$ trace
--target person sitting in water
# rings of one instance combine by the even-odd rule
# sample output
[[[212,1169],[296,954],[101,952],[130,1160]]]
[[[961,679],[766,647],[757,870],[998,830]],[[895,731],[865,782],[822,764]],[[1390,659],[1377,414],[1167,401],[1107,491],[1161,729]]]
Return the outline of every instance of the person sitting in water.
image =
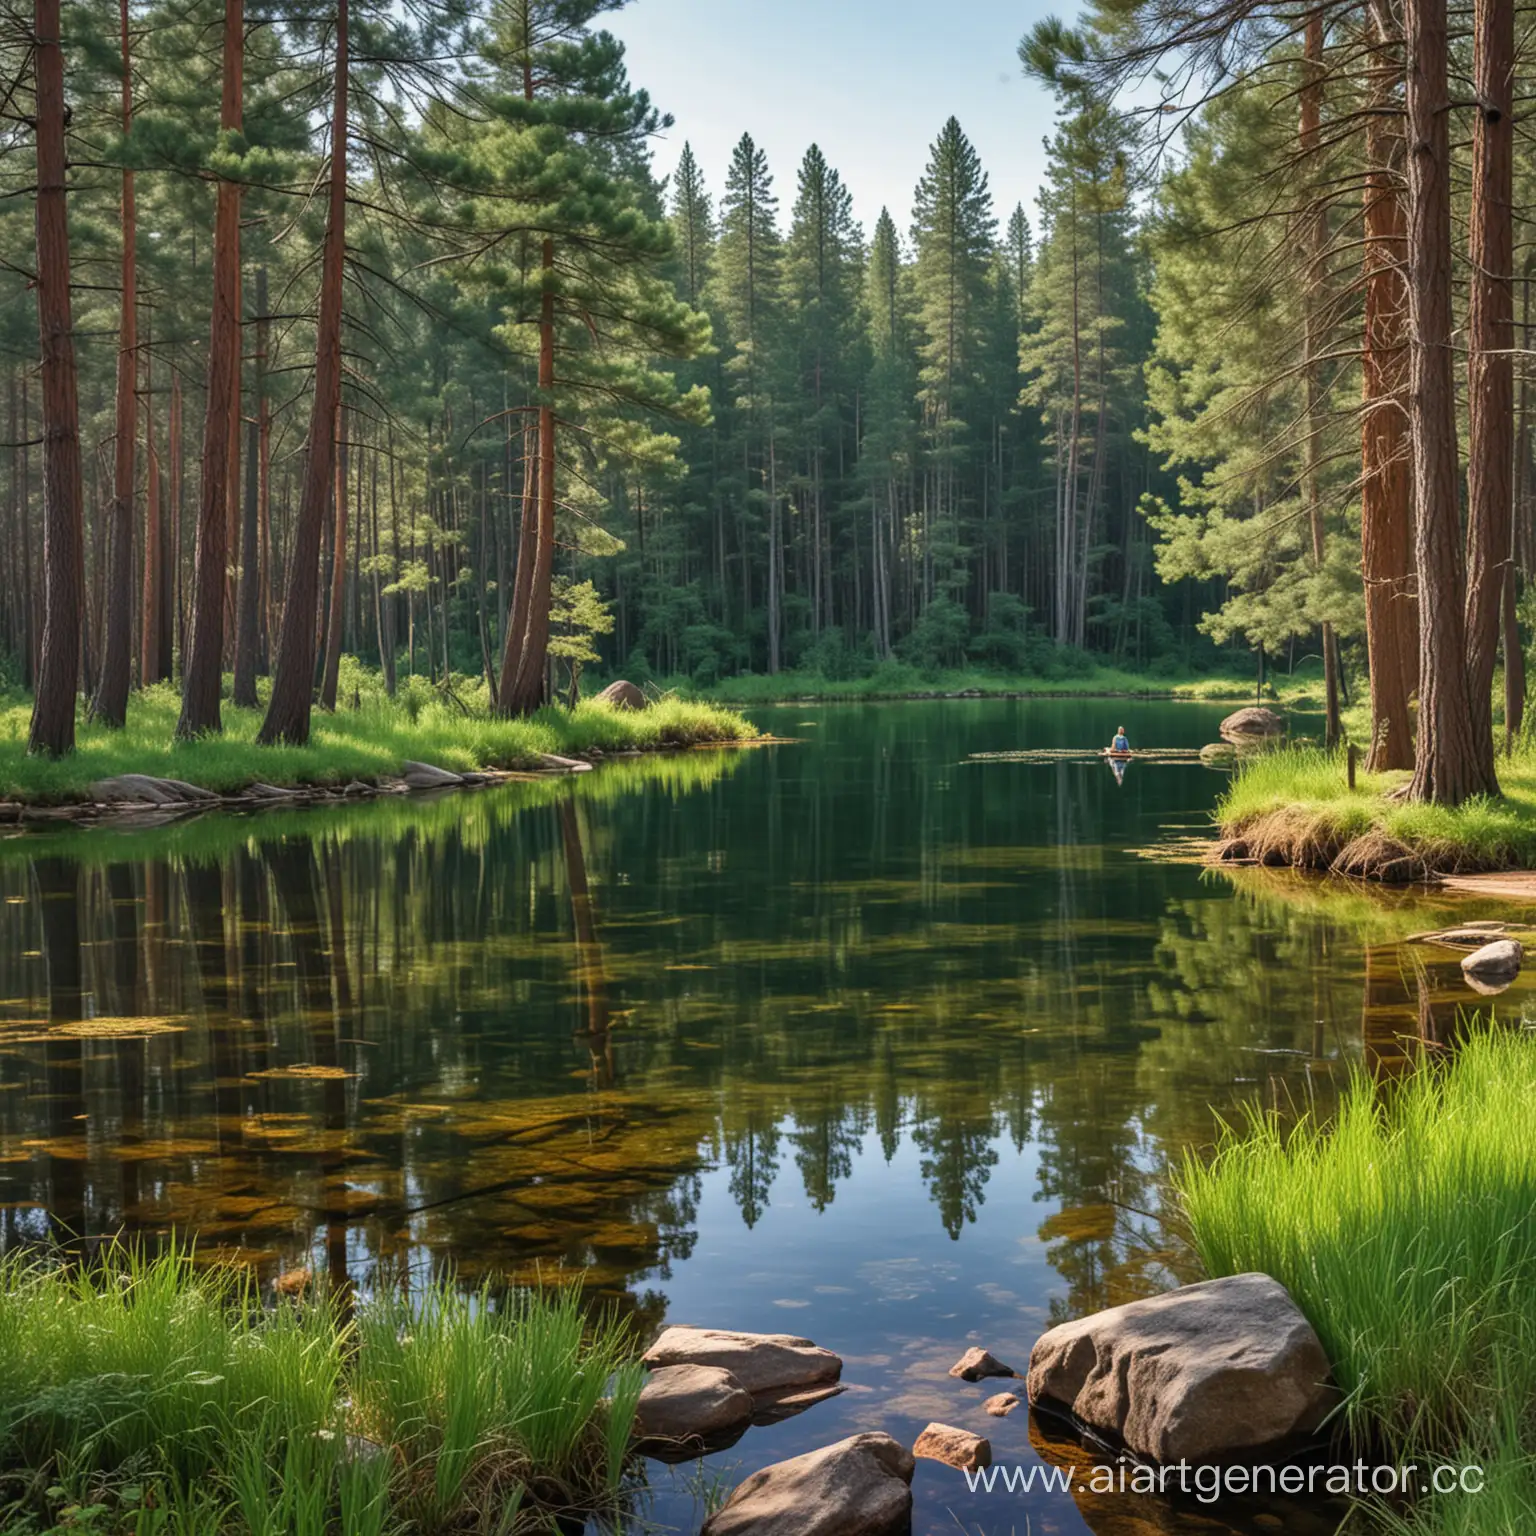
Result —
[[[1130,754],[1131,748],[1124,725],[1118,727],[1110,749],[1113,754]]]

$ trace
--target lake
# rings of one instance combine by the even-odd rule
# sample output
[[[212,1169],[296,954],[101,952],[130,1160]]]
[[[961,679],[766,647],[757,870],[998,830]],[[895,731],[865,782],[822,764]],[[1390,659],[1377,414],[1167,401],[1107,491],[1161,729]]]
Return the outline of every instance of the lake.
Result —
[[[1201,746],[1228,708],[1147,702],[974,700],[756,710],[783,746],[612,761],[581,778],[301,812],[211,816],[166,827],[30,834],[0,844],[0,1243],[81,1242],[112,1232],[196,1234],[202,1253],[241,1257],[268,1279],[306,1267],[339,1283],[418,1279],[447,1262],[471,1282],[501,1276],[586,1286],[653,1329],[667,1320],[806,1335],[844,1355],[847,1392],[694,1465],[650,1469],[659,1528],[696,1531],[700,1501],[759,1466],[870,1427],[910,1442],[930,1418],[989,1432],[999,1463],[1090,1458],[1024,1412],[988,1420],[979,1404],[1001,1385],[952,1382],[946,1368],[973,1342],[1022,1370],[1038,1333],[1055,1322],[1197,1277],[1196,1265],[1160,1216],[1165,1170],[1247,1105],[1327,1108],[1350,1069],[1399,1070],[1407,1037],[1444,1035],[1465,1003],[1453,957],[1429,963],[1399,940],[1478,903],[1342,890],[1263,870],[1214,871],[1148,853],[1203,832],[1224,775],[1195,763],[1132,764],[969,762],[970,754],[1103,743],[1122,722],[1138,746]],[[1131,1495],[969,1493],[958,1472],[919,1462],[914,1530],[921,1533],[1274,1531],[1282,1517],[1260,1503],[1174,1504]],[[1336,1510],[1286,1508],[1284,1530],[1332,1530]],[[1522,983],[1500,1009],[1536,1009]]]

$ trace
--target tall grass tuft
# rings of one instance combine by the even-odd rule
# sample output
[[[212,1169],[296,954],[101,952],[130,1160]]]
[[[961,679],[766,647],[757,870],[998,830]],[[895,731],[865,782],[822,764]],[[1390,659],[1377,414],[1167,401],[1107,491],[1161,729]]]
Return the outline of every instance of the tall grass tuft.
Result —
[[[61,1505],[96,1510],[94,1530],[288,1536],[513,1533],[546,1529],[553,1515],[620,1515],[639,1374],[627,1331],[611,1318],[591,1319],[573,1293],[463,1294],[444,1280],[412,1300],[389,1294],[359,1302],[348,1321],[326,1300],[266,1308],[243,1274],[197,1267],[185,1251],[151,1259],[116,1249],[100,1265],[74,1270],[0,1257],[0,1530],[50,1530]]]
[[[1519,1504],[1536,1523],[1536,1118],[1536,1039],[1475,1024],[1451,1061],[1427,1067],[1381,1093],[1365,1078],[1355,1080],[1331,1126],[1308,1118],[1289,1130],[1258,1111],[1242,1129],[1227,1128],[1211,1162],[1189,1157],[1175,1180],[1196,1250],[1211,1276],[1260,1270],[1280,1279],[1317,1330],[1345,1395],[1344,1424],[1352,1438],[1403,1458],[1486,1463],[1500,1494],[1485,1504],[1464,1494],[1430,1501],[1416,1528],[1464,1532],[1526,1529],[1489,1523],[1452,1507],[1457,1497],[1487,1513]]]

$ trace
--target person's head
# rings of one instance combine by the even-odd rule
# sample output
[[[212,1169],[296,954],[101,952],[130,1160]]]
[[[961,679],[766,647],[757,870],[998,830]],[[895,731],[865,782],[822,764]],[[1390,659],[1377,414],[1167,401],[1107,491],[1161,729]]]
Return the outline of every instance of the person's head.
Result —
[[[1126,735],[1126,728],[1122,725],[1117,728],[1116,734],[1122,736]]]

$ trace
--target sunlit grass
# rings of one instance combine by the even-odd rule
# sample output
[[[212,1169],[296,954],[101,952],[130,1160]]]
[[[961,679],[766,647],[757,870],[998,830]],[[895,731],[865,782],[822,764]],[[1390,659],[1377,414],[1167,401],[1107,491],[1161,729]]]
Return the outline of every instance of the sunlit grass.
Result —
[[[63,1507],[97,1510],[95,1531],[194,1530],[205,1533],[346,1533],[351,1536],[548,1529],[552,1512],[610,1514],[619,1508],[640,1376],[627,1331],[614,1320],[591,1320],[574,1295],[461,1293],[444,1281],[409,1301],[389,1293],[360,1302],[350,1322],[327,1300],[265,1308],[246,1279],[230,1271],[197,1269],[184,1254],[149,1260],[118,1250],[101,1266],[72,1271],[6,1257],[0,1271],[0,1530],[48,1530]]]
[[[1277,839],[1327,850],[1375,832],[1418,853],[1430,868],[1453,869],[1526,867],[1536,863],[1536,746],[1526,742],[1498,761],[1501,798],[1477,797],[1458,807],[1406,803],[1392,798],[1390,793],[1407,779],[1406,773],[1358,774],[1355,790],[1348,788],[1345,754],[1303,746],[1259,753],[1243,761],[1215,809],[1215,817],[1225,836],[1245,835],[1280,817],[1271,830]]]
[[[759,733],[734,710],[666,696],[641,711],[621,711],[584,700],[574,711],[552,706],[525,720],[501,720],[488,713],[483,682],[448,698],[418,678],[391,701],[372,677],[353,664],[344,679],[337,713],[313,712],[311,741],[303,748],[257,745],[262,713],[223,705],[223,733],[189,742],[174,741],[180,698],[164,684],[133,695],[125,729],[112,732],[81,719],[76,752],[58,762],[26,754],[31,701],[15,696],[0,703],[0,798],[55,802],[81,797],[96,780],[130,772],[181,779],[215,791],[234,791],[258,781],[284,786],[369,781],[396,773],[405,760],[426,761],[455,771],[538,768],[541,754],[661,748],[750,739]]]
[[[1175,1180],[1196,1250],[1211,1276],[1262,1270],[1283,1283],[1316,1329],[1345,1395],[1344,1423],[1356,1443],[1386,1452],[1392,1459],[1486,1464],[1491,1470],[1489,1502],[1460,1493],[1429,1501],[1412,1528],[1469,1535],[1525,1529],[1536,1504],[1536,1169],[1536,1042],[1530,1035],[1471,1025],[1455,1057],[1401,1080],[1385,1096],[1363,1077],[1353,1085],[1332,1125],[1307,1118],[1290,1130],[1262,1112],[1224,1136],[1212,1161],[1189,1158]],[[1498,1523],[1517,1508],[1527,1519]]]

